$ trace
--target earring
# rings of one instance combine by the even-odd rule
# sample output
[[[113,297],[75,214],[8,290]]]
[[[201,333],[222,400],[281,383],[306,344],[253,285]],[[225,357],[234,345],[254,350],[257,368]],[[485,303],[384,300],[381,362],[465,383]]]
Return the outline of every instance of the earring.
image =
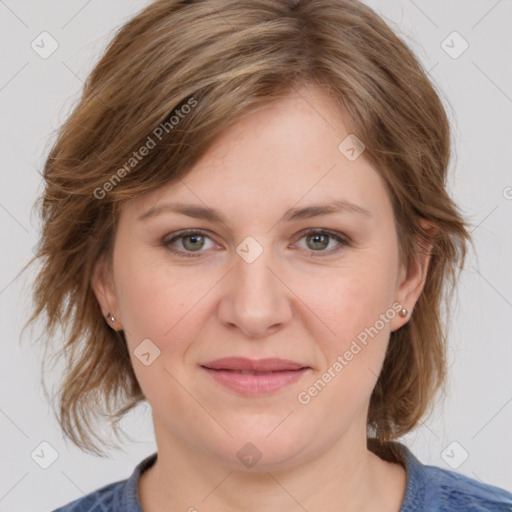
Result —
[[[110,320],[111,323],[114,323],[115,322],[115,318],[111,314],[109,311],[106,316],[107,321],[108,320]]]
[[[399,313],[400,316],[402,317],[406,317],[408,313],[408,310],[406,308],[402,308]]]

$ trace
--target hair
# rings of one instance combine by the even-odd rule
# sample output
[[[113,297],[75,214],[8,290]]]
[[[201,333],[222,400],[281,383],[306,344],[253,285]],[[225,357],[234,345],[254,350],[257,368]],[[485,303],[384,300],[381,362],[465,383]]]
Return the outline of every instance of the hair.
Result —
[[[61,326],[64,337],[57,357],[66,361],[55,410],[63,432],[81,449],[101,456],[107,443],[94,427],[100,417],[106,417],[117,434],[119,420],[145,398],[132,367],[124,333],[108,326],[90,283],[95,265],[103,257],[111,265],[114,240],[120,210],[126,201],[183,178],[225,129],[242,117],[311,83],[320,88],[347,114],[352,133],[365,143],[364,155],[384,179],[392,201],[401,261],[409,267],[429,244],[431,257],[425,284],[409,321],[391,334],[383,366],[371,396],[367,420],[369,441],[388,442],[412,430],[431,408],[435,397],[446,381],[446,337],[441,315],[450,308],[449,302],[470,241],[467,225],[445,188],[451,148],[450,126],[440,98],[415,54],[371,8],[355,0],[308,0],[289,2],[278,0],[197,0],[159,0],[150,4],[119,29],[87,79],[80,99],[60,129],[44,164],[44,191],[35,203],[43,223],[38,255],[29,262],[41,263],[33,287],[33,311],[25,327],[44,314],[43,346],[47,346]],[[436,233],[427,232],[420,223],[421,218],[435,223]]]

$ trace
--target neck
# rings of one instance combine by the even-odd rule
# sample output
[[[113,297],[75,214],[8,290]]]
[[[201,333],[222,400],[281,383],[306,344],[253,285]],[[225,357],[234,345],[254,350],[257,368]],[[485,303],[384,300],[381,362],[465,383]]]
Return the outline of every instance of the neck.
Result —
[[[366,437],[356,439],[349,435],[338,439],[326,450],[293,465],[286,465],[265,470],[258,469],[258,464],[247,470],[241,470],[227,460],[223,461],[200,447],[192,446],[181,439],[167,436],[166,442],[159,444],[157,462],[141,476],[139,484],[139,495],[144,512],[172,512],[180,510],[215,511],[235,512],[241,510],[252,512],[264,510],[280,510],[284,512],[300,510],[344,511],[377,510],[384,512],[398,512],[405,494],[406,480],[405,470],[401,465],[385,461],[367,449]],[[158,432],[155,424],[156,439],[162,439]]]

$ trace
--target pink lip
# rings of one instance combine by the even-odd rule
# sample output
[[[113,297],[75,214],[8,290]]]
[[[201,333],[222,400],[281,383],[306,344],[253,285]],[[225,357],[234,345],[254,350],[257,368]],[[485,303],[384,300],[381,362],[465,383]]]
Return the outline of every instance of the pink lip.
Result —
[[[245,358],[231,357],[220,359],[201,365],[217,382],[233,390],[246,395],[255,395],[269,393],[276,391],[299,380],[311,368],[294,361],[272,358],[253,360]],[[240,373],[241,371],[248,372],[260,372],[255,374],[247,373]],[[261,373],[263,372],[276,372],[274,373]]]
[[[269,358],[256,360],[240,357],[226,357],[202,364],[204,367],[216,370],[239,370],[265,372],[272,371],[297,370],[303,368],[307,368],[307,365],[294,361],[277,358]]]

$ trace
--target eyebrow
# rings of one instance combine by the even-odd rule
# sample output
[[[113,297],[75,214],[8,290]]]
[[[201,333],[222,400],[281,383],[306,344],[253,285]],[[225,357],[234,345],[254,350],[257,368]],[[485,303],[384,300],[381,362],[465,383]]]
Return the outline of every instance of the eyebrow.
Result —
[[[369,210],[346,200],[336,200],[326,204],[315,205],[299,208],[290,208],[279,221],[289,222],[312,218],[335,213],[355,213],[370,218],[373,216]],[[164,213],[176,213],[181,214],[198,219],[227,224],[227,220],[225,216],[217,210],[208,207],[174,202],[154,206],[138,217],[137,221],[143,221]]]

